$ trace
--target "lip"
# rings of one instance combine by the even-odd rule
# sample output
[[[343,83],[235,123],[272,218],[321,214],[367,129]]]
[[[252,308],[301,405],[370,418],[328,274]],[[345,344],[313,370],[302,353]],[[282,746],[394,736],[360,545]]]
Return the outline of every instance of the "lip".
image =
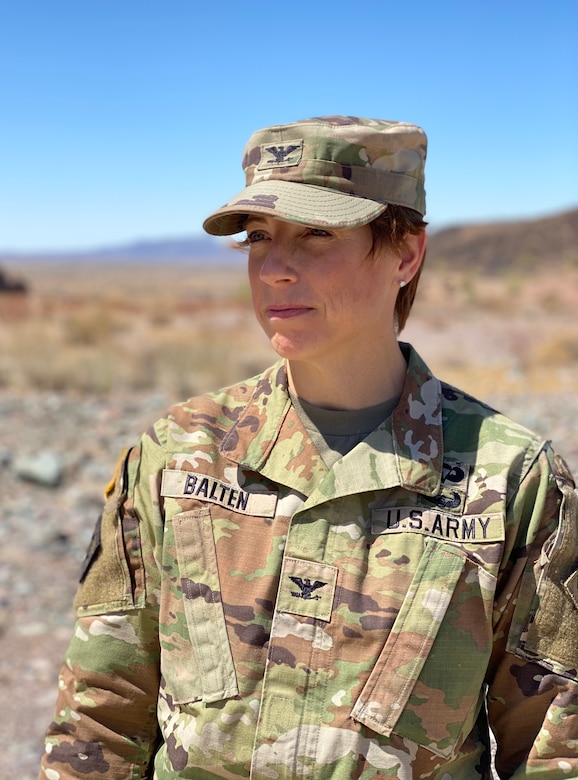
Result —
[[[269,319],[288,319],[300,316],[309,312],[313,311],[312,307],[297,305],[292,305],[289,304],[285,305],[272,305],[267,307],[266,312]]]

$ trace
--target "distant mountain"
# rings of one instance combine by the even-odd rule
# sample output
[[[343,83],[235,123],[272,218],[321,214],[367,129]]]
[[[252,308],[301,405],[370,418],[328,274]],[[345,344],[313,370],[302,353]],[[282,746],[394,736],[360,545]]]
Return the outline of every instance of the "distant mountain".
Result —
[[[529,220],[470,224],[431,231],[428,243],[428,266],[439,266],[495,274],[507,269],[531,270],[545,264],[555,269],[567,264],[578,266],[578,208],[554,216]],[[108,262],[177,262],[223,264],[241,263],[244,257],[232,247],[232,240],[207,236],[175,239],[142,240],[124,245],[98,248],[88,251],[74,251],[41,253],[0,253],[0,265],[7,262],[13,267],[21,262],[46,260]]]
[[[569,264],[578,267],[578,209],[549,217],[524,221],[496,222],[447,228],[431,233],[428,242],[428,265],[442,265],[446,267],[495,274],[507,269],[532,270],[546,264],[553,269]]]
[[[233,242],[206,236],[187,238],[144,240],[116,246],[102,247],[89,250],[73,250],[42,252],[18,253],[0,252],[0,263],[8,261],[13,265],[19,261],[26,262],[47,260],[54,261],[60,260],[84,262],[154,262],[158,261],[173,262],[189,262],[236,263],[241,253],[233,248]]]
[[[190,238],[145,240],[117,247],[112,247],[91,251],[92,259],[98,257],[103,259],[108,258],[114,259],[157,260],[177,261],[182,260],[217,260],[230,261],[238,256],[238,252],[232,248],[232,242],[203,236]]]

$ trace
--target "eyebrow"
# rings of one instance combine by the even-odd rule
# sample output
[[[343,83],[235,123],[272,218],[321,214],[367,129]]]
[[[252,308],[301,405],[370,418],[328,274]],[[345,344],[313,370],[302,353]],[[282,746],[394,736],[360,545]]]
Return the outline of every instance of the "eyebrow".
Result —
[[[249,214],[247,217],[245,224],[246,226],[249,222],[254,223],[267,224],[267,220],[266,218],[262,216],[257,214],[253,215],[254,214]]]

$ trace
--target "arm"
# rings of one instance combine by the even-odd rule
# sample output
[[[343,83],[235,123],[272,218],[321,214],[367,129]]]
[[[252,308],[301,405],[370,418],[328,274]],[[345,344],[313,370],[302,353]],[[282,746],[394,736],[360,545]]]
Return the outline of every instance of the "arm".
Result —
[[[519,529],[508,575],[495,606],[500,617],[495,635],[497,639],[493,660],[493,674],[488,691],[488,708],[490,723],[497,742],[496,768],[501,778],[532,778],[536,780],[570,780],[578,777],[578,604],[576,585],[578,558],[578,539],[577,498],[571,477],[562,461],[544,450],[530,470],[510,504],[510,521]]]
[[[107,501],[89,548],[75,602],[77,617],[73,635],[61,670],[55,720],[48,729],[40,777],[45,778],[141,778],[145,777],[159,737],[156,712],[159,684],[158,608],[154,595],[158,572],[154,556],[154,527],[160,523],[157,506],[147,484],[152,463],[143,468],[141,449],[137,448],[122,460],[107,494]],[[139,484],[142,473],[147,483],[145,488]]]

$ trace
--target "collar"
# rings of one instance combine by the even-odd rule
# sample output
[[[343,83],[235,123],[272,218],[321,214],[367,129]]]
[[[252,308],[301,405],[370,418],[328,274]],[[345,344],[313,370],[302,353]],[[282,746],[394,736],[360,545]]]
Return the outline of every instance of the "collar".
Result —
[[[321,492],[320,498],[328,499],[360,492],[398,487],[429,496],[437,495],[441,487],[443,454],[442,399],[441,385],[414,349],[408,344],[400,344],[408,365],[403,392],[391,418],[381,425],[344,457],[329,472],[290,402],[285,362],[281,360],[261,375],[250,398],[235,424],[222,441],[220,450],[230,460],[311,497],[313,492]]]

